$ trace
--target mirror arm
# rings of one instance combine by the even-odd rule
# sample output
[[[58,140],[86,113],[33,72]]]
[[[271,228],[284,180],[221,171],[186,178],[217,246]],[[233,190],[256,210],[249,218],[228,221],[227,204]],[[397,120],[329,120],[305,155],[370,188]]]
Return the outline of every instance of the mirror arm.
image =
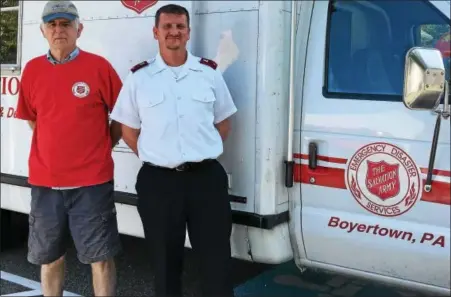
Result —
[[[430,192],[432,189],[432,176],[434,167],[435,159],[437,148],[441,122],[441,117],[447,119],[450,115],[449,90],[450,86],[448,81],[445,81],[444,104],[442,111],[437,111],[437,117],[432,143],[429,160],[427,176],[426,181],[424,188],[425,192]]]
[[[424,187],[425,192],[430,192],[432,189],[432,176],[437,148],[440,129],[442,113],[438,113],[435,127],[434,132],[430,154],[426,183]]]
[[[450,82],[449,82],[445,80],[444,87],[445,87],[444,94],[444,103],[442,115],[444,119],[447,119],[450,115],[450,109],[449,94]]]

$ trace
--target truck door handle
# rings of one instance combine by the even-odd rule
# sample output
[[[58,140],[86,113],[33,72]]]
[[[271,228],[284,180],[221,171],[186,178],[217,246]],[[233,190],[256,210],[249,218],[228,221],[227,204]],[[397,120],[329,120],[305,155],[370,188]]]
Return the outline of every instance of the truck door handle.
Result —
[[[309,143],[308,162],[309,169],[316,169],[317,165],[317,150],[318,152],[317,144],[313,142]]]

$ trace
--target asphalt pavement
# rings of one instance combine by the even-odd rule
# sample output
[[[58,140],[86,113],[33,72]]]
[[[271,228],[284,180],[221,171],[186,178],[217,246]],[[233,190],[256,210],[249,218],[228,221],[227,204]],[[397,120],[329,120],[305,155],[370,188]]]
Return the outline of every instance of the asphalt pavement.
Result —
[[[124,251],[117,259],[117,292],[118,296],[154,296],[153,287],[153,270],[146,260],[147,249],[143,239],[127,236],[122,236],[122,242]],[[11,246],[1,252],[0,265],[2,273],[0,292],[2,296],[27,290],[34,290],[33,284],[26,287],[16,284],[23,283],[23,279],[17,280],[17,276],[39,283],[39,268],[27,262],[26,258],[27,252],[27,221],[25,215],[13,215],[15,233],[14,231]],[[72,243],[67,254],[66,277],[65,290],[69,293],[73,293],[84,296],[93,296],[90,266],[81,264],[77,259],[75,249]],[[191,297],[200,296],[200,284],[197,270],[196,261],[191,250],[186,248],[183,278],[185,297]],[[258,275],[271,266],[253,264],[248,262],[233,260],[233,282],[236,286]],[[9,279],[14,281],[4,280]]]
[[[321,273],[307,270],[302,275],[292,262],[285,263],[277,266],[261,265],[237,260],[233,261],[233,280],[236,297],[294,297],[305,296],[320,297],[347,296],[368,297],[372,296],[413,297],[421,295],[407,292],[337,275]],[[27,249],[26,237],[27,233],[27,220],[25,215],[13,216],[14,222],[14,236],[11,240],[11,246],[1,252],[0,263],[1,271],[0,296],[42,296],[39,280],[39,267],[29,264],[26,259]],[[154,296],[153,285],[153,270],[146,260],[147,249],[143,239],[126,236],[122,236],[124,252],[117,260],[118,281],[117,296]],[[81,264],[77,259],[73,244],[67,254],[65,296],[93,296],[90,266]],[[200,296],[200,286],[195,259],[191,250],[186,249],[183,279],[185,297],[195,297]]]

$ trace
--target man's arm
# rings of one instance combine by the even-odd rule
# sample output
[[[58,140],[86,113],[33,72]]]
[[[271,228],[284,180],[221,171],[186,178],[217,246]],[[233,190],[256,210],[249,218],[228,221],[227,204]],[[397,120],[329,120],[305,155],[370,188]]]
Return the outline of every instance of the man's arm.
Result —
[[[129,127],[125,125],[122,125],[122,137],[124,141],[132,150],[135,154],[139,157],[137,146],[138,138],[140,133],[140,129],[136,129]]]
[[[118,127],[121,131],[116,133],[121,133],[121,136],[124,141],[132,150],[139,157],[137,146],[138,139],[140,132],[141,123],[137,106],[135,102],[135,94],[132,74],[129,74],[125,81],[123,86],[119,93],[118,98],[110,117],[112,119],[112,123],[116,122]]]
[[[120,140],[122,136],[122,134],[121,123],[118,122],[114,120],[112,120],[110,124],[110,133],[112,142],[112,146],[113,148],[117,145]]]
[[[19,91],[18,100],[16,108],[16,118],[27,121],[31,129],[34,130],[36,123],[37,117],[37,113],[32,99],[32,95],[30,89],[30,81],[33,80],[29,78],[30,73],[29,72],[29,65],[27,64],[24,68],[22,75],[21,82],[19,87]]]
[[[104,102],[107,106],[108,112],[111,113],[117,101],[118,97],[123,85],[121,80],[117,72],[109,62],[105,60],[105,70],[102,77],[104,81],[103,88],[101,89],[102,95]],[[117,145],[122,136],[121,123],[113,119],[110,123],[110,135],[113,149]]]
[[[230,119],[226,119],[216,124],[215,125],[215,126],[221,136],[223,143],[227,138],[231,129]]]
[[[219,70],[216,70],[215,77],[215,91],[216,99],[214,107],[214,114],[215,118],[214,122],[215,126],[219,133],[221,137],[223,142],[227,139],[229,134],[231,130],[231,123],[230,118],[237,110],[229,90],[221,73]]]

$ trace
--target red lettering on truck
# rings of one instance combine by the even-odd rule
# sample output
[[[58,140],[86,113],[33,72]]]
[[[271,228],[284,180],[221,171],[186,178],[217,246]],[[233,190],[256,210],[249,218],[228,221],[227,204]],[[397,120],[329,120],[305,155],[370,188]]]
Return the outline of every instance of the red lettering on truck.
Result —
[[[420,243],[429,243],[433,246],[438,245],[441,247],[444,247],[445,245],[445,238],[443,235],[437,236],[431,233],[424,233],[420,241]]]
[[[7,115],[7,118],[11,118],[12,117],[16,118],[16,112],[14,108],[13,107],[9,107]]]
[[[16,111],[14,107],[7,107],[1,106],[0,109],[0,117],[3,118],[16,118]]]
[[[0,88],[1,86],[0,93],[2,95],[17,95],[19,91],[19,86],[20,82],[18,77],[11,76],[7,77],[8,76],[2,76],[1,79]]]
[[[377,236],[386,237],[403,240],[408,242],[415,243],[416,241],[414,234],[411,232],[403,230],[398,230],[378,225],[380,224],[371,225],[343,220],[341,218],[332,216],[329,220],[328,227],[334,228],[338,228],[344,230],[348,233],[356,232],[369,234]],[[435,235],[426,231],[421,237],[420,243],[424,244],[428,244],[432,246],[436,246],[445,247],[445,235]]]

